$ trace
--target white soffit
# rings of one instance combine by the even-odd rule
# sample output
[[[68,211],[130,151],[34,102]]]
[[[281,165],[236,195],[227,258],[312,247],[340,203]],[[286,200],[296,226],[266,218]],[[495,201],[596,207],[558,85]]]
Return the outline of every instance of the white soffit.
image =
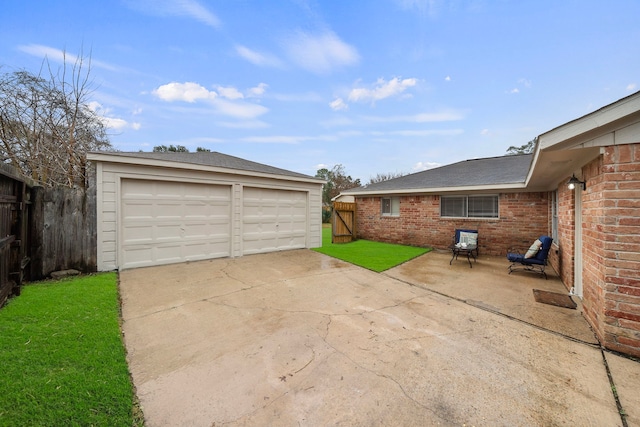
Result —
[[[539,149],[543,151],[561,149],[567,149],[577,146],[595,146],[612,145],[614,132],[640,122],[640,91],[584,116],[549,131],[539,136]]]

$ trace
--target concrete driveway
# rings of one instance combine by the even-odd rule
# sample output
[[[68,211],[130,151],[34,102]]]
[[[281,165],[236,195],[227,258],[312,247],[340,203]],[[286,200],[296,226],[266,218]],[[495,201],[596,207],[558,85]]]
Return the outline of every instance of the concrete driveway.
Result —
[[[448,254],[430,253],[381,275],[308,250],[292,251],[123,271],[120,275],[123,327],[130,369],[148,426],[206,426],[234,425],[280,426],[378,425],[507,426],[564,425],[623,426],[604,362],[608,361],[628,424],[640,423],[640,363],[602,352],[578,311],[544,305],[545,311],[558,313],[569,333],[554,321],[554,329],[511,314],[521,306],[538,304],[503,297],[505,308],[492,296],[497,287],[476,295],[479,279],[493,270],[490,259],[480,259],[473,269],[461,261],[448,266]],[[509,276],[502,270],[512,287],[530,278]],[[541,313],[524,313],[523,317],[540,318]],[[540,286],[554,286],[543,279],[537,279]],[[464,297],[465,282],[471,297]],[[448,279],[452,295],[445,293]]]

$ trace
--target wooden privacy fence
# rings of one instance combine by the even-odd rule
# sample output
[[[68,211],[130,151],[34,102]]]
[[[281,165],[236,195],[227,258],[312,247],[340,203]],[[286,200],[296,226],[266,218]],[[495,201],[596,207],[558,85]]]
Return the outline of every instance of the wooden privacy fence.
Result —
[[[33,257],[34,261],[32,272],[39,277],[45,277],[54,271],[70,269],[75,269],[84,272],[95,272],[97,267],[96,203],[95,190],[91,188],[44,188],[40,187],[35,202],[41,205],[38,211],[37,225],[39,229],[40,246]]]
[[[97,267],[96,234],[96,207],[95,174],[90,173],[86,188],[47,188],[36,185],[32,180],[25,178],[13,167],[0,162],[0,307],[11,294],[19,295],[21,283],[26,280],[38,280],[46,277],[55,270],[75,269],[84,272],[95,272]]]
[[[332,243],[347,243],[356,239],[356,203],[334,202],[333,205],[332,228]]]
[[[30,242],[29,215],[31,209],[30,196],[30,185],[11,167],[5,164],[0,164],[0,306],[12,294],[19,295],[24,276],[25,268],[29,262],[28,250]]]

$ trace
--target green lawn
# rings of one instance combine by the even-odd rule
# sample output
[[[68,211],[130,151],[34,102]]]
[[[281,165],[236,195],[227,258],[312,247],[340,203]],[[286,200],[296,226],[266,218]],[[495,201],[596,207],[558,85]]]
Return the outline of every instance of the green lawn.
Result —
[[[120,426],[143,425],[142,417],[134,404],[134,396],[119,327],[119,307],[117,291],[117,277],[114,272],[23,286],[21,296],[12,299],[0,311],[0,363],[2,375],[0,382],[0,426]]]
[[[430,248],[424,248],[377,242],[365,240],[358,240],[348,243],[335,244],[331,243],[331,227],[323,224],[322,236],[323,244],[321,248],[313,249],[316,251],[360,266],[378,272],[383,271],[396,266],[430,251]]]

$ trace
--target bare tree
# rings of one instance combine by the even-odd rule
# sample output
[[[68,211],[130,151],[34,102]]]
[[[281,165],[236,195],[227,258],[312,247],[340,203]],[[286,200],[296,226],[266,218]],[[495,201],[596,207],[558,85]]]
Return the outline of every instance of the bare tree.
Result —
[[[401,172],[392,172],[388,173],[380,173],[376,174],[376,176],[370,178],[368,185],[380,182],[386,181],[404,176],[405,176],[405,173]]]
[[[112,150],[103,120],[89,107],[90,97],[93,91],[90,75],[90,60],[80,56],[71,65],[67,62],[65,53],[64,63],[58,70],[54,70],[46,58],[43,62],[43,66],[38,75],[22,70],[0,75],[0,161],[7,162],[18,168],[25,175],[46,186],[65,186],[72,187],[85,185],[86,153],[91,150]],[[47,78],[42,77],[43,71],[48,74]]]

